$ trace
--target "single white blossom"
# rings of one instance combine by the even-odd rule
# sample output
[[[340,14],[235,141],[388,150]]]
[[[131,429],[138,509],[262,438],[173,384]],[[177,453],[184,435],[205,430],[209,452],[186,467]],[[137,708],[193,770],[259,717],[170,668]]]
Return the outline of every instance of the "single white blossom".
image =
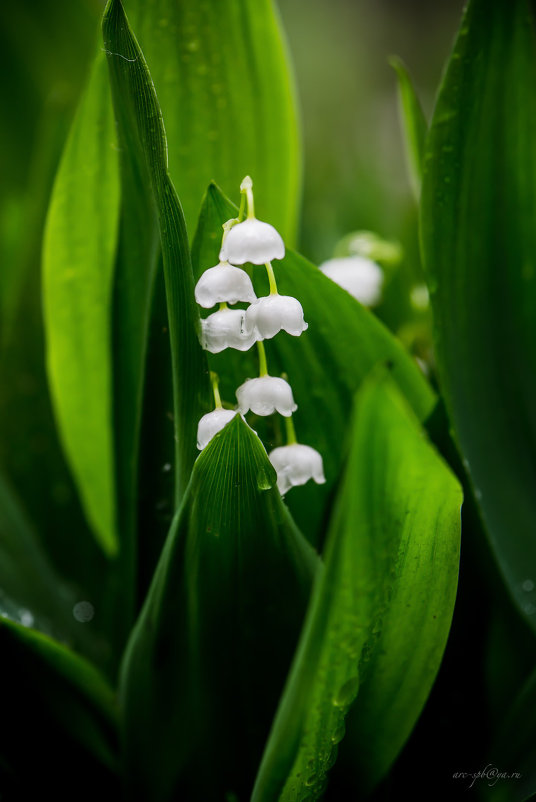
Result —
[[[282,238],[273,226],[254,218],[249,218],[230,229],[222,245],[219,257],[222,261],[227,261],[234,265],[239,265],[249,262],[253,264],[261,265],[276,259],[282,259],[286,253]]]
[[[268,456],[277,473],[277,483],[279,491],[283,496],[291,487],[305,484],[309,479],[313,479],[317,484],[323,484],[326,480],[324,474],[322,457],[319,452],[309,446],[295,443],[272,450]]]
[[[342,258],[334,258],[323,263],[318,267],[325,275],[344,289],[364,305],[371,307],[377,305],[381,299],[384,277],[383,271],[376,263],[369,259],[361,256],[351,256]]]
[[[226,302],[232,304],[242,301],[251,303],[257,299],[250,278],[246,272],[225,262],[220,262],[217,266],[207,269],[200,278],[195,287],[195,298],[197,303],[205,308],[210,308],[218,303]]]
[[[245,310],[224,308],[201,320],[202,330],[202,347],[212,353],[218,353],[229,347],[242,351],[248,350],[257,340],[256,330],[246,333],[244,327]]]
[[[214,436],[225,427],[228,422],[238,414],[238,410],[229,410],[221,408],[216,408],[215,410],[203,416],[198,423],[197,438],[197,448],[202,451]]]
[[[276,411],[282,415],[288,417],[296,410],[297,406],[294,402],[291,388],[287,381],[281,378],[266,375],[255,379],[249,379],[237,389],[236,394],[240,412],[244,414],[249,410],[261,416],[270,415]]]
[[[297,337],[309,327],[304,320],[303,308],[298,300],[291,296],[284,296],[277,294],[272,294],[258,299],[247,308],[245,315],[245,327],[246,331],[258,330],[257,339],[269,339],[275,336],[279,331],[284,330]]]

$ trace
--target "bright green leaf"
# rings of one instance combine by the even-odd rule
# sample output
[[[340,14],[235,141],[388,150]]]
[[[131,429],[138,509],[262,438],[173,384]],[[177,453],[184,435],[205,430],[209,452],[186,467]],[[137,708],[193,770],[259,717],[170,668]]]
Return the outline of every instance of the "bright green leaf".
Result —
[[[298,439],[318,450],[323,456],[327,483],[320,487],[312,483],[288,494],[286,500],[301,529],[316,543],[330,494],[339,475],[346,448],[345,438],[350,418],[354,393],[372,367],[378,363],[387,363],[396,381],[421,419],[426,417],[434,404],[434,395],[415,362],[391,333],[366,309],[301,256],[289,249],[283,262],[273,262],[280,292],[298,298],[302,304],[309,327],[298,339],[283,332],[265,344],[271,374],[287,373],[298,408],[294,416]],[[221,223],[237,214],[236,208],[212,184],[207,191],[192,249],[192,257],[196,279],[206,269],[216,264],[221,238]],[[223,399],[233,404],[236,388],[248,377],[254,377],[258,369],[254,349],[246,354],[230,350],[211,359],[211,366],[221,377]],[[281,445],[281,433],[259,418],[252,424],[262,435],[263,442],[272,446]],[[257,295],[268,294],[264,268],[254,267],[251,271]]]
[[[437,336],[437,353],[441,384],[456,437],[497,560],[511,594],[532,628],[536,628],[535,608],[522,584],[536,577],[536,541],[534,531],[536,516],[536,329],[536,149],[536,42],[533,17],[526,0],[506,4],[500,0],[473,0],[467,9],[439,96],[429,136],[423,178],[421,230],[424,261],[428,275]]]
[[[66,454],[76,479],[87,516],[102,547],[111,555],[117,550],[112,414],[112,386],[110,314],[118,214],[119,190],[118,161],[105,61],[102,55],[97,58],[68,140],[56,179],[48,214],[43,255],[44,310],[47,341],[47,364],[50,386],[59,428]]]
[[[228,193],[232,193],[246,174],[254,176],[259,192],[257,211],[261,219],[268,217],[291,241],[295,235],[300,192],[301,160],[292,79],[276,9],[272,0],[211,0],[201,3],[196,0],[159,0],[155,4],[141,0],[126,0],[125,8],[150,68],[164,117],[169,148],[170,173],[181,199],[189,232],[193,233],[202,196],[209,181],[214,179]]]
[[[461,492],[455,478],[422,435],[418,423],[391,382],[369,380],[358,395],[350,454],[329,530],[325,554],[325,571],[318,578],[297,652],[259,772],[253,802],[285,802],[320,798],[345,730],[345,713],[358,693],[352,714],[351,764],[357,768],[362,786],[372,786],[386,771],[407,738],[423,706],[440,663],[452,615],[458,574]]]
[[[294,525],[274,486],[276,477],[260,441],[238,415],[208,445],[197,460],[185,501],[173,524],[144,608],[129,644],[123,666],[121,684],[128,789],[139,797],[156,801],[187,798],[191,802],[220,802],[232,790],[244,799],[251,789],[255,772],[298,637],[317,561],[314,553]]]
[[[396,72],[398,83],[400,114],[404,132],[408,170],[414,195],[418,200],[420,193],[423,161],[427,134],[427,123],[410,75],[404,63],[398,57],[392,57],[389,62]]]

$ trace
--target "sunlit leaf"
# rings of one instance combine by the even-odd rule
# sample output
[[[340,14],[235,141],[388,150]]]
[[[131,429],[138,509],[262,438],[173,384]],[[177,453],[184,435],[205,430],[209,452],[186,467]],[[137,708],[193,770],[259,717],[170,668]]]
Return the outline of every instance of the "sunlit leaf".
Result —
[[[372,786],[386,771],[408,736],[424,704],[440,663],[452,615],[458,572],[461,492],[455,478],[423,437],[419,425],[392,383],[384,379],[367,381],[357,399],[350,454],[330,525],[325,553],[325,571],[318,577],[296,656],[262,762],[252,802],[289,802],[305,798],[318,799],[325,788],[327,774],[337,756],[337,744],[344,738],[346,712],[358,693],[352,713],[351,763],[363,787]]]
[[[76,479],[87,516],[103,548],[112,555],[117,547],[112,418],[112,383],[110,314],[119,202],[118,161],[105,60],[102,54],[96,61],[68,140],[55,183],[48,215],[43,256],[43,276],[48,375],[58,423],[66,453]]]
[[[174,522],[145,605],[130,642],[122,669],[121,690],[128,790],[138,796],[156,801],[186,798],[192,802],[216,802],[233,790],[244,799],[251,790],[255,772],[299,634],[317,558],[291,519],[275,488],[275,474],[256,435],[237,416],[210,442],[197,461],[185,501]]]
[[[412,188],[416,198],[419,199],[422,174],[422,166],[427,134],[427,123],[410,75],[404,63],[398,57],[391,57],[389,63],[396,72],[398,83],[400,114],[403,127],[406,147],[406,156]]]
[[[283,262],[273,262],[280,292],[298,298],[302,304],[309,327],[298,339],[283,332],[265,343],[270,372],[276,375],[283,371],[288,374],[298,408],[294,416],[298,439],[318,450],[323,456],[327,483],[320,487],[312,484],[288,494],[287,502],[302,530],[316,542],[328,499],[339,474],[346,447],[345,437],[349,423],[354,393],[372,367],[379,362],[388,363],[394,378],[422,420],[434,404],[434,395],[416,364],[392,334],[366,309],[301,256],[289,249]],[[216,264],[223,222],[237,214],[237,209],[212,184],[206,194],[192,251],[192,258],[196,279],[206,269]],[[233,404],[236,388],[248,377],[254,377],[258,369],[255,352],[229,352],[211,358],[211,366],[221,377],[223,398]],[[282,444],[281,433],[258,420],[253,425],[262,432],[263,441],[271,446]],[[268,294],[264,267],[253,267],[251,271],[257,295]]]
[[[421,220],[424,263],[428,272],[436,329],[437,353],[441,384],[455,433],[495,555],[512,596],[532,627],[536,628],[536,594],[523,588],[536,577],[536,541],[533,534],[536,517],[536,288],[536,194],[536,94],[536,43],[532,13],[524,0],[509,4],[474,0],[468,5],[441,90],[429,135],[424,167]]]
[[[202,196],[209,181],[214,179],[228,193],[232,192],[246,174],[254,175],[259,191],[258,216],[267,216],[291,239],[295,236],[300,188],[301,161],[292,80],[276,10],[271,0],[210,0],[206,2],[163,0],[149,4],[143,0],[126,0],[125,8],[150,68],[164,117],[169,147],[170,174],[181,199],[189,232],[193,233]]]

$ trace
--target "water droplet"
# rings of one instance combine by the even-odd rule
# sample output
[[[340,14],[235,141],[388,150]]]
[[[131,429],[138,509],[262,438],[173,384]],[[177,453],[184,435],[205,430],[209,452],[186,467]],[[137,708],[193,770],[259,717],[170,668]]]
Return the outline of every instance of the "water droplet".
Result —
[[[345,734],[345,724],[342,720],[333,733],[331,739],[334,744],[338,744],[343,738]]]
[[[199,48],[199,44],[200,44],[198,40],[193,40],[189,42],[186,45],[187,50],[191,52],[196,52]]]
[[[94,607],[90,602],[86,601],[80,601],[74,605],[73,610],[73,615],[76,620],[82,623],[88,622],[92,620],[94,616]]]
[[[535,589],[535,584],[533,580],[529,579],[523,581],[522,586],[523,591],[527,592],[531,592]]]
[[[263,466],[260,469],[257,475],[257,486],[259,490],[268,490],[272,488],[275,484],[275,480],[273,474],[267,467]]]
[[[359,687],[359,677],[355,676],[349,680],[343,685],[334,699],[333,704],[338,707],[345,708],[352,702],[356,695]]]
[[[170,463],[167,463],[163,465],[162,470],[163,472],[167,472],[171,471],[171,467],[172,467]]]
[[[32,627],[34,623],[34,615],[30,611],[22,608],[19,612],[20,621],[23,626],[28,627]]]

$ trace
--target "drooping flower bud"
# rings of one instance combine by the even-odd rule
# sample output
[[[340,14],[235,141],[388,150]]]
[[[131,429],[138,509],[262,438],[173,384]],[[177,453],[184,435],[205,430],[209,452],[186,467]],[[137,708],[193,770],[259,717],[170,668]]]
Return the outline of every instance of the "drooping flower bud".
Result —
[[[364,305],[371,307],[377,305],[381,299],[384,276],[382,269],[370,259],[360,256],[349,256],[351,257],[335,258],[322,263],[319,268],[325,275],[344,289]]]
[[[294,443],[289,445],[276,448],[270,452],[269,459],[277,473],[277,483],[279,491],[283,496],[291,487],[305,484],[309,479],[313,479],[317,484],[323,484],[326,480],[324,475],[322,458],[319,452],[307,445]]]
[[[227,423],[238,414],[238,410],[229,410],[221,408],[216,408],[215,410],[203,416],[198,423],[197,438],[197,448],[202,451],[213,437],[224,428]]]
[[[288,418],[297,408],[293,398],[291,386],[283,379],[266,375],[253,379],[249,379],[238,388],[236,392],[240,412],[244,414],[249,410],[259,415],[264,416],[272,414],[276,411]]]
[[[200,278],[195,288],[195,298],[197,303],[205,308],[210,308],[216,304],[224,302],[234,304],[240,301],[251,302],[257,300],[250,278],[246,272],[225,262],[220,262],[217,266],[207,269]]]
[[[284,259],[285,251],[283,240],[275,228],[271,225],[254,218],[249,218],[230,229],[224,240],[219,256],[220,260],[229,262],[234,265],[239,265],[249,262],[260,266],[275,259]]]
[[[224,308],[201,320],[202,330],[202,347],[212,353],[218,353],[229,347],[242,351],[248,350],[257,340],[257,331],[245,332],[244,325],[245,311],[238,309],[232,309]]]
[[[308,324],[304,320],[303,308],[298,300],[291,296],[284,296],[277,294],[273,294],[257,299],[247,308],[245,316],[245,331],[253,331],[256,327],[258,334],[258,339],[269,339],[275,336],[279,331],[284,330],[294,336],[298,336],[308,328]]]

